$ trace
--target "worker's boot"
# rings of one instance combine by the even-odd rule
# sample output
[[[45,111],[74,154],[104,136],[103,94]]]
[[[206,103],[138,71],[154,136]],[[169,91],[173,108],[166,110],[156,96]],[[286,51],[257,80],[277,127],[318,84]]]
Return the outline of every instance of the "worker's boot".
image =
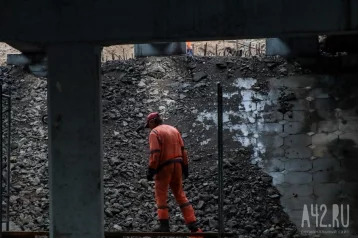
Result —
[[[203,231],[199,228],[197,227],[196,222],[192,222],[192,223],[187,224],[188,229],[193,233],[202,233]],[[201,236],[191,236],[188,238],[204,238]]]
[[[159,225],[155,227],[154,232],[170,232],[169,224],[169,220],[166,220],[162,219],[164,220],[159,220],[160,224]]]

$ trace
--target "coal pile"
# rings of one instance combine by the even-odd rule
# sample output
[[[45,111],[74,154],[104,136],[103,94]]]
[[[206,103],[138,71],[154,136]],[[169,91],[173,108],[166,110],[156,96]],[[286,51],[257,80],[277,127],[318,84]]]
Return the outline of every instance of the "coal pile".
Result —
[[[105,228],[109,231],[150,231],[157,222],[153,183],[146,180],[146,172],[149,154],[147,140],[148,132],[142,129],[145,116],[152,111],[160,111],[166,123],[179,127],[189,151],[190,160],[190,176],[184,183],[186,194],[194,206],[200,227],[207,231],[216,231],[218,227],[218,191],[215,130],[212,126],[209,132],[197,124],[198,113],[216,109],[216,82],[220,81],[226,88],[229,80],[239,77],[254,77],[258,79],[275,76],[281,77],[283,67],[288,70],[287,74],[295,70],[295,66],[288,65],[282,66],[282,59],[239,59],[205,58],[167,57],[108,62],[102,66],[104,154],[105,218]],[[23,230],[48,230],[49,222],[48,217],[47,126],[41,122],[41,118],[46,112],[46,81],[26,74],[21,74],[19,70],[11,76],[11,82],[14,87],[13,129],[12,174],[13,185],[11,199],[11,207],[12,221]],[[224,151],[224,202],[225,230],[237,233],[239,238],[248,237],[272,238],[277,237],[298,237],[295,226],[290,222],[280,203],[280,194],[271,184],[272,179],[249,161],[253,148],[238,146],[230,142],[226,136]],[[180,211],[171,193],[169,193],[171,222],[171,231],[186,231]],[[266,82],[255,85],[264,94],[267,90]]]

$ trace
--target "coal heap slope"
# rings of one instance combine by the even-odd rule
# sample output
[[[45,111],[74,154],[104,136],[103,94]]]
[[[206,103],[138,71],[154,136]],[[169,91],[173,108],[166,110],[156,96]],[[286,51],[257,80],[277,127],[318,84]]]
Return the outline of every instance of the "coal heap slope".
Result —
[[[160,111],[166,123],[176,126],[182,133],[190,158],[190,176],[184,183],[186,194],[194,206],[200,227],[207,231],[216,231],[218,223],[218,182],[216,125],[208,122],[200,117],[207,112],[217,112],[216,83],[221,82],[225,90],[229,90],[235,78],[253,78],[260,80],[270,77],[278,77],[302,72],[300,67],[276,58],[188,58],[182,56],[159,58],[155,57],[135,60],[106,62],[102,67],[104,154],[105,226],[107,231],[150,231],[157,222],[154,196],[153,183],[147,181],[145,177],[148,159],[148,131],[140,130],[146,114],[152,111]],[[23,72],[21,68],[2,67],[1,74],[5,83],[3,87],[12,89],[13,97],[13,133],[11,157],[12,167],[12,186],[10,202],[11,221],[22,230],[49,230],[49,203],[47,139],[47,125],[41,122],[41,117],[47,113],[46,102],[46,80],[36,78]],[[298,237],[295,226],[291,223],[279,202],[279,192],[271,184],[272,179],[251,162],[253,147],[243,147],[240,143],[232,141],[230,131],[224,131],[224,204],[225,230],[235,232],[246,237]],[[186,231],[181,214],[171,193],[169,194],[172,231]],[[224,101],[226,107],[241,100],[239,97]],[[263,83],[259,88],[264,92],[265,88]]]

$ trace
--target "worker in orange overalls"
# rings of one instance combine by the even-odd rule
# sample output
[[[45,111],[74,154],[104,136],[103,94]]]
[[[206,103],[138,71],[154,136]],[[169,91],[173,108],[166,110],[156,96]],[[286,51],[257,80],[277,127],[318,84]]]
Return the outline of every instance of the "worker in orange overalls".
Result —
[[[180,132],[173,126],[163,124],[162,120],[158,112],[148,114],[145,127],[151,129],[149,137],[150,153],[149,166],[147,176],[148,181],[152,181],[155,175],[155,197],[157,205],[157,212],[160,224],[154,231],[157,232],[169,232],[169,211],[167,203],[168,193],[169,186],[170,187],[183,215],[186,225],[191,232],[203,232],[197,226],[193,207],[188,200],[183,190],[182,179],[182,173],[187,179],[188,175],[188,157]]]
[[[193,54],[192,45],[191,47],[191,42],[186,42],[186,51],[188,55],[192,56]]]

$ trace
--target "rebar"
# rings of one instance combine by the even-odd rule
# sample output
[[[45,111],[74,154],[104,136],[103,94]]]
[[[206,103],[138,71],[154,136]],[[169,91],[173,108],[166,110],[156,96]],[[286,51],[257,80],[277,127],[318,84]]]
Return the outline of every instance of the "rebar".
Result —
[[[0,180],[1,178],[0,187],[0,210],[1,224],[1,228],[0,237],[2,237],[2,231],[3,213],[2,205],[3,201],[3,160],[3,103],[2,84],[2,80],[0,84],[1,89],[0,96],[0,123],[0,146],[1,144],[0,153],[0,166],[1,164],[0,173]]]
[[[6,230],[9,231],[10,221],[9,215],[10,199],[10,194],[11,182],[10,171],[11,167],[10,167],[11,147],[11,90],[9,87],[8,103],[8,111],[7,109],[8,117],[8,129],[7,148],[7,197],[6,216]]]
[[[221,238],[224,232],[223,211],[223,134],[223,118],[222,91],[222,87],[220,83],[217,84],[218,107],[218,171],[218,180],[219,198],[218,213],[219,237]]]

